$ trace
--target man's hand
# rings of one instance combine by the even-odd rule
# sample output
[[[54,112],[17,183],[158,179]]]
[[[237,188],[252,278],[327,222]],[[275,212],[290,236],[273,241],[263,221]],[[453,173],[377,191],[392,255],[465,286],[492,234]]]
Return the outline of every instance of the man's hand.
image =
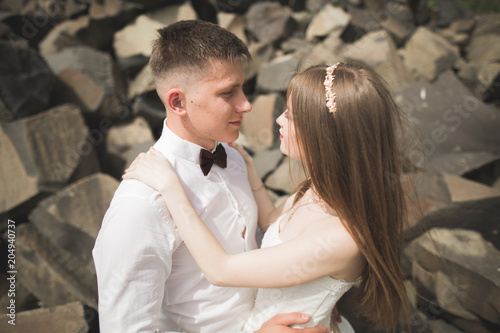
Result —
[[[280,314],[276,315],[264,323],[259,330],[258,330],[253,333],[291,333],[295,332],[310,333],[327,333],[329,332],[328,328],[324,327],[306,328],[305,329],[299,328],[290,328],[289,325],[302,324],[306,323],[310,320],[310,316],[306,314],[296,313],[288,313],[286,314]]]

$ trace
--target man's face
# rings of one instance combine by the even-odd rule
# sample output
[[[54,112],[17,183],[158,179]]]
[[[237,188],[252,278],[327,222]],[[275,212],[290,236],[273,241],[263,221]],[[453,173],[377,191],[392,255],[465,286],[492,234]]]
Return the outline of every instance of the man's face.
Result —
[[[238,130],[241,125],[243,113],[251,111],[251,105],[244,94],[242,89],[245,79],[241,62],[232,63],[226,60],[213,59],[206,68],[206,72],[185,91],[186,113],[182,120],[191,137],[186,139],[208,149],[213,149],[215,141],[226,142],[233,142],[238,138],[239,134]]]

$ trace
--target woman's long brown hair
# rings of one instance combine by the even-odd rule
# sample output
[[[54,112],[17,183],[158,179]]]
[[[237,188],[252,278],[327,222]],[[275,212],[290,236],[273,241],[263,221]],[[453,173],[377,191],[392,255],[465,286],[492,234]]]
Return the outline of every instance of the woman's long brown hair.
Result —
[[[366,259],[367,264],[362,274],[362,281],[359,289],[361,305],[365,316],[372,319],[377,327],[396,332],[400,312],[403,307],[408,317],[409,310],[401,262],[403,247],[403,232],[406,219],[406,206],[401,180],[400,151],[398,147],[398,130],[401,124],[399,110],[384,82],[374,71],[354,64],[341,63],[334,73],[333,90],[336,94],[336,112],[330,113],[327,107],[323,82],[326,74],[326,66],[314,66],[296,75],[291,82],[287,93],[292,109],[292,118],[303,163],[309,177],[299,188],[295,204],[309,187],[313,187],[319,196],[334,209]]]

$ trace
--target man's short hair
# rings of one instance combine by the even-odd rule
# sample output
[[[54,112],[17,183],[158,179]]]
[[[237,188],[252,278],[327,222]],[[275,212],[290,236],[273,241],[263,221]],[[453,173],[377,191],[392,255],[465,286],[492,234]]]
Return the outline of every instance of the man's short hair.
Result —
[[[198,20],[187,20],[177,22],[167,27],[157,30],[158,34],[158,38],[153,42],[152,54],[149,62],[152,74],[155,80],[164,78],[167,74],[173,70],[178,70],[190,72],[193,69],[203,69],[207,62],[213,59],[223,59],[231,62],[251,60],[251,56],[245,43],[229,31],[215,24],[209,22]]]

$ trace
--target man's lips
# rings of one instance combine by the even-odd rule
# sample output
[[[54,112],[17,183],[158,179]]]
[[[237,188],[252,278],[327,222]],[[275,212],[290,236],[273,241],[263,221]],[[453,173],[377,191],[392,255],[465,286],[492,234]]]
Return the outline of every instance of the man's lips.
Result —
[[[238,121],[234,121],[228,122],[231,124],[236,126],[240,126],[241,124],[241,120],[236,120]]]

